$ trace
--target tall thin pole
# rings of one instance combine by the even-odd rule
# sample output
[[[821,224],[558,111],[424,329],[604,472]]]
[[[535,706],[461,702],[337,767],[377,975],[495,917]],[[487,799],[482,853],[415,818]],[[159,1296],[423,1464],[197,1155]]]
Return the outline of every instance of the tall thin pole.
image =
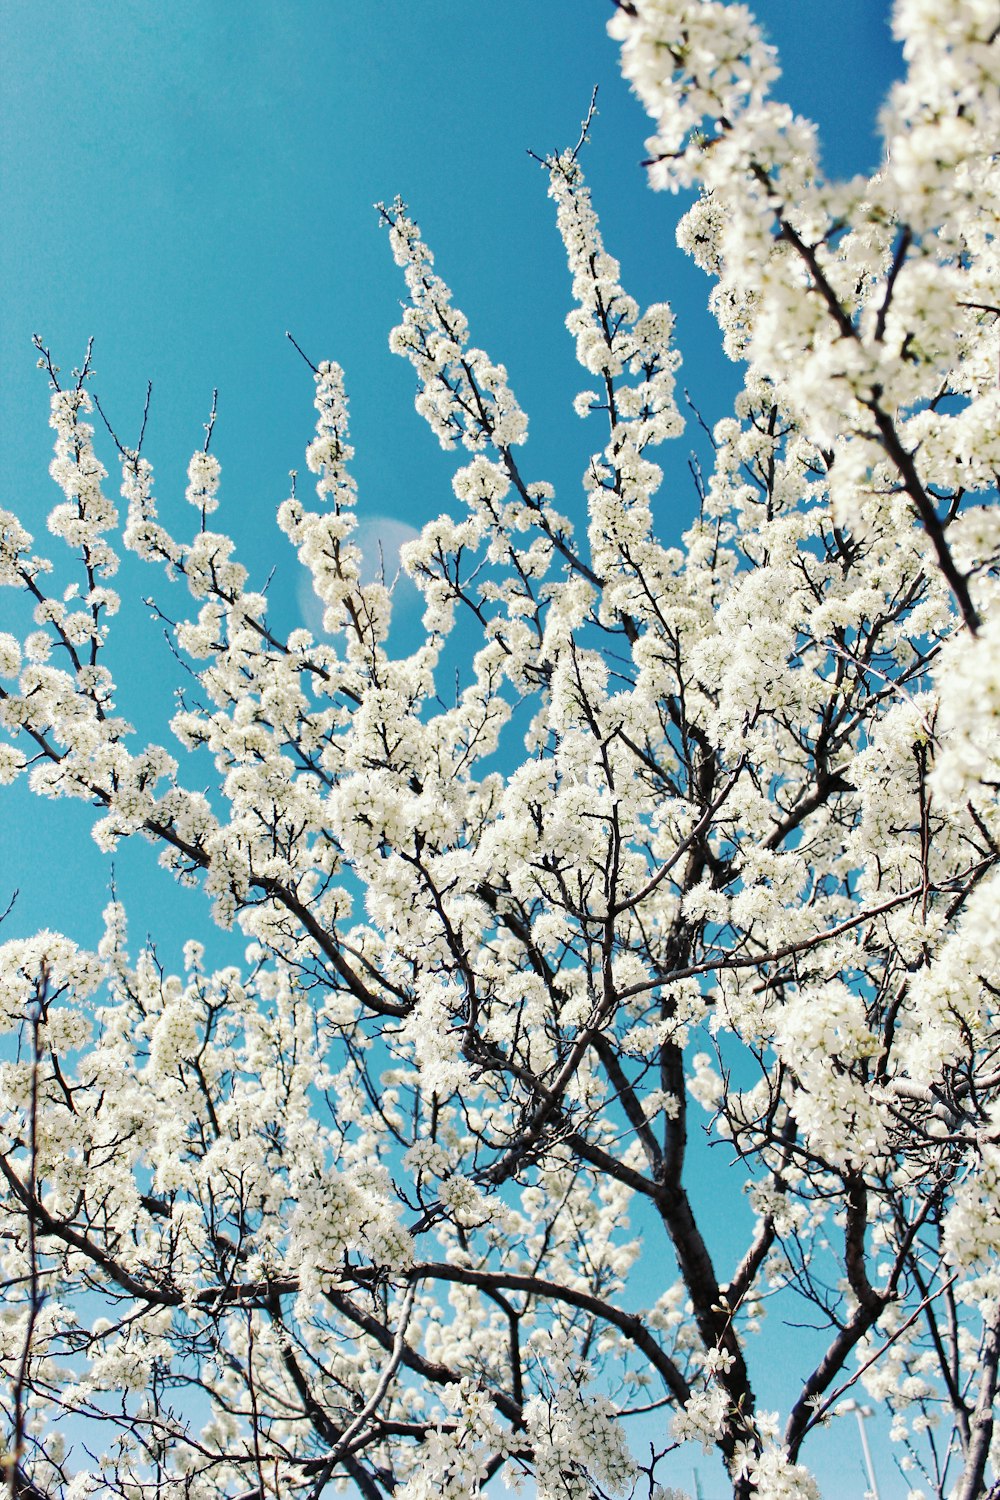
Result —
[[[856,1402],[851,1402],[849,1409],[853,1409],[858,1421],[860,1439],[868,1480],[868,1492],[871,1500],[880,1500],[880,1496],[870,1448],[865,1428],[865,1420],[874,1414],[871,1407],[863,1406]]]

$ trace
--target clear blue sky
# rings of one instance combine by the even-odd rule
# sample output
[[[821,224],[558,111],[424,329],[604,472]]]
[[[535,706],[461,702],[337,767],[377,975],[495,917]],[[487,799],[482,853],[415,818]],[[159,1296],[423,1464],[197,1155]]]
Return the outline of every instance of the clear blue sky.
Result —
[[[398,192],[409,202],[480,345],[505,364],[531,423],[526,472],[556,482],[560,507],[576,513],[591,434],[568,406],[585,381],[563,326],[570,286],[542,175],[526,154],[572,143],[595,83],[600,105],[585,163],[609,249],[622,260],[624,284],[642,303],[668,298],[676,308],[686,384],[710,421],[724,414],[736,383],[705,308],[710,283],[674,248],[674,226],[684,203],[648,191],[640,164],[648,123],[618,77],[616,50],[605,37],[606,0],[341,0],[0,0],[4,45],[0,91],[0,167],[5,229],[0,244],[0,504],[16,510],[44,545],[44,517],[57,497],[48,470],[47,392],[29,340],[39,331],[68,370],[95,335],[96,391],[125,442],[136,438],[147,378],[155,388],[146,444],[165,518],[185,528],[184,473],[217,385],[220,416],[212,446],[224,465],[218,529],[230,531],[259,582],[278,563],[271,596],[286,621],[296,609],[297,564],[272,519],[312,429],[312,378],[283,337],[289,328],[313,359],[335,358],[346,368],[363,518],[417,525],[450,505],[453,464],[414,412],[412,371],[385,347],[403,289],[371,205]],[[755,11],[781,49],[784,97],[821,123],[826,168],[835,175],[874,168],[879,158],[876,112],[899,62],[882,0],[761,0]],[[82,942],[95,941],[110,871],[88,839],[89,809],[0,790],[0,910],[16,884],[22,893],[3,936],[58,926]],[[169,964],[192,928],[204,928],[201,897],[173,889],[141,844],[116,856],[118,886],[132,914],[134,942],[151,930]],[[119,709],[152,736],[169,711],[155,687],[175,680],[161,634],[136,601],[160,580],[128,569],[120,580],[129,607],[117,662],[143,679],[137,693],[123,686]],[[695,503],[684,465],[695,434],[675,445],[662,498],[662,533],[677,535]],[[848,1481],[830,1497],[862,1494],[853,1428]],[[0,629],[19,623],[8,591],[0,595]],[[899,1493],[883,1463],[884,1497]]]

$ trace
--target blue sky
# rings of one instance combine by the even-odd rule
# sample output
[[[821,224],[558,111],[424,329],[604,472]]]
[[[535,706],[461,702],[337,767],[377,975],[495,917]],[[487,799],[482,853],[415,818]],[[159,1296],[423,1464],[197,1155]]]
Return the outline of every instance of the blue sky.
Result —
[[[569,406],[585,381],[564,328],[570,286],[542,174],[528,156],[573,142],[595,83],[600,107],[584,162],[609,249],[622,260],[624,285],[642,302],[671,300],[685,362],[681,378],[711,422],[725,413],[736,384],[705,306],[710,284],[674,247],[674,228],[684,202],[648,191],[640,164],[648,123],[618,77],[616,52],[604,34],[608,0],[506,0],[502,8],[464,0],[111,0],[0,0],[5,46],[0,112],[0,161],[6,225],[0,248],[0,504],[16,510],[41,542],[55,490],[48,476],[47,392],[29,340],[38,331],[67,370],[95,335],[96,391],[124,441],[136,440],[147,378],[154,392],[146,444],[165,518],[185,535],[184,472],[218,386],[220,414],[212,447],[224,465],[217,529],[230,531],[258,581],[278,564],[271,594],[289,624],[300,602],[296,562],[272,520],[312,429],[312,378],[283,336],[289,328],[313,360],[336,358],[346,367],[363,521],[373,530],[416,526],[450,505],[454,464],[414,412],[412,371],[385,346],[403,288],[371,204],[399,192],[411,205],[478,343],[504,363],[532,425],[525,466],[529,478],[555,481],[560,507],[577,515],[591,435]],[[838,176],[877,165],[876,112],[899,62],[882,0],[761,0],[755,10],[782,52],[784,97],[820,123],[827,169]],[[0,833],[0,909],[16,884],[22,893],[3,935],[53,926],[94,942],[110,871],[89,840],[87,807],[40,802],[5,790]],[[119,709],[151,736],[169,714],[173,667],[160,633],[138,601],[160,581],[128,568],[120,581],[127,605],[116,660],[140,685],[121,692]],[[118,886],[132,914],[134,940],[152,930],[167,962],[176,962],[183,937],[205,926],[201,897],[171,887],[145,845],[116,856]],[[662,533],[677,536],[696,502],[685,468],[695,433],[675,444],[661,498]],[[12,598],[0,594],[0,629],[19,622]]]

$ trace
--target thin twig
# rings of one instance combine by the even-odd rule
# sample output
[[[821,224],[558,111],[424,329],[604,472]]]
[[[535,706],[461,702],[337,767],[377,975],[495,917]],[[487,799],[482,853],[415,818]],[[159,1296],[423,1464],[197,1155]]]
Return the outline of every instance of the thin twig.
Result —
[[[207,455],[217,418],[218,404],[218,389],[214,388],[212,395],[212,404],[209,419],[205,426],[206,433],[203,450]]]
[[[285,336],[290,342],[315,375],[319,374],[318,368],[313,362],[305,353],[294,337],[291,332],[286,330]]]

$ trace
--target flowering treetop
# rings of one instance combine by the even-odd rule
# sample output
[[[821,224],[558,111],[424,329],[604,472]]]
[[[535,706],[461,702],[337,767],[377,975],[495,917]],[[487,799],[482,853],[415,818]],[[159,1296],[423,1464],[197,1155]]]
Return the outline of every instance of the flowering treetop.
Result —
[[[1000,25],[983,0],[903,1],[895,12],[909,70],[886,109],[887,160],[873,179],[826,183],[810,126],[770,98],[777,67],[745,7],[712,0],[622,0],[610,28],[654,126],[653,185],[698,188],[679,235],[709,275],[726,350],[747,367],[734,412],[713,427],[714,471],[698,486],[681,546],[658,540],[656,446],[681,433],[670,306],[638,307],[605,246],[575,148],[544,162],[573,282],[569,327],[588,383],[574,404],[595,434],[584,474],[586,530],[575,530],[547,481],[528,478],[527,423],[503,367],[478,348],[403,203],[379,206],[408,296],[390,345],[415,367],[418,408],[444,447],[462,450],[453,506],[404,549],[403,566],[424,597],[423,639],[405,656],[390,649],[391,585],[362,581],[343,371],[331,362],[315,368],[314,499],[292,491],[277,516],[324,605],[322,633],[281,630],[214,518],[222,482],[209,431],[187,474],[198,529],[183,541],[161,520],[143,447],[119,446],[124,525],[95,451],[89,360],[67,385],[39,342],[52,387],[58,564],[4,511],[0,581],[31,596],[35,630],[0,636],[0,777],[93,803],[101,848],[140,835],[246,939],[245,964],[214,970],[193,938],[180,975],[127,948],[125,908],[112,900],[96,953],[50,932],[0,948],[0,1002],[9,1042],[0,1069],[3,1265],[12,1293],[2,1327],[12,1495],[318,1496],[345,1487],[368,1500],[477,1495],[493,1475],[532,1476],[539,1496],[666,1495],[673,1446],[692,1438],[714,1450],[741,1500],[814,1495],[808,1436],[860,1382],[894,1411],[896,1434],[926,1493],[982,1496],[998,1466],[992,1414],[1000,1352],[997,958],[1000,615],[997,605],[998,336],[995,154],[1000,122]],[[121,546],[164,573],[163,589],[194,599],[173,631],[196,682],[173,716],[173,744],[138,746],[105,655]],[[703,1128],[729,1154],[733,1197],[748,1197],[754,1228],[735,1260],[719,1255],[690,1137]],[[797,1297],[810,1324],[786,1412],[761,1411],[753,1388],[775,1318]],[[659,1425],[648,1465],[627,1429],[642,1414]],[[97,1435],[69,1451],[58,1418]],[[456,653],[465,653],[458,692],[441,698]]]

